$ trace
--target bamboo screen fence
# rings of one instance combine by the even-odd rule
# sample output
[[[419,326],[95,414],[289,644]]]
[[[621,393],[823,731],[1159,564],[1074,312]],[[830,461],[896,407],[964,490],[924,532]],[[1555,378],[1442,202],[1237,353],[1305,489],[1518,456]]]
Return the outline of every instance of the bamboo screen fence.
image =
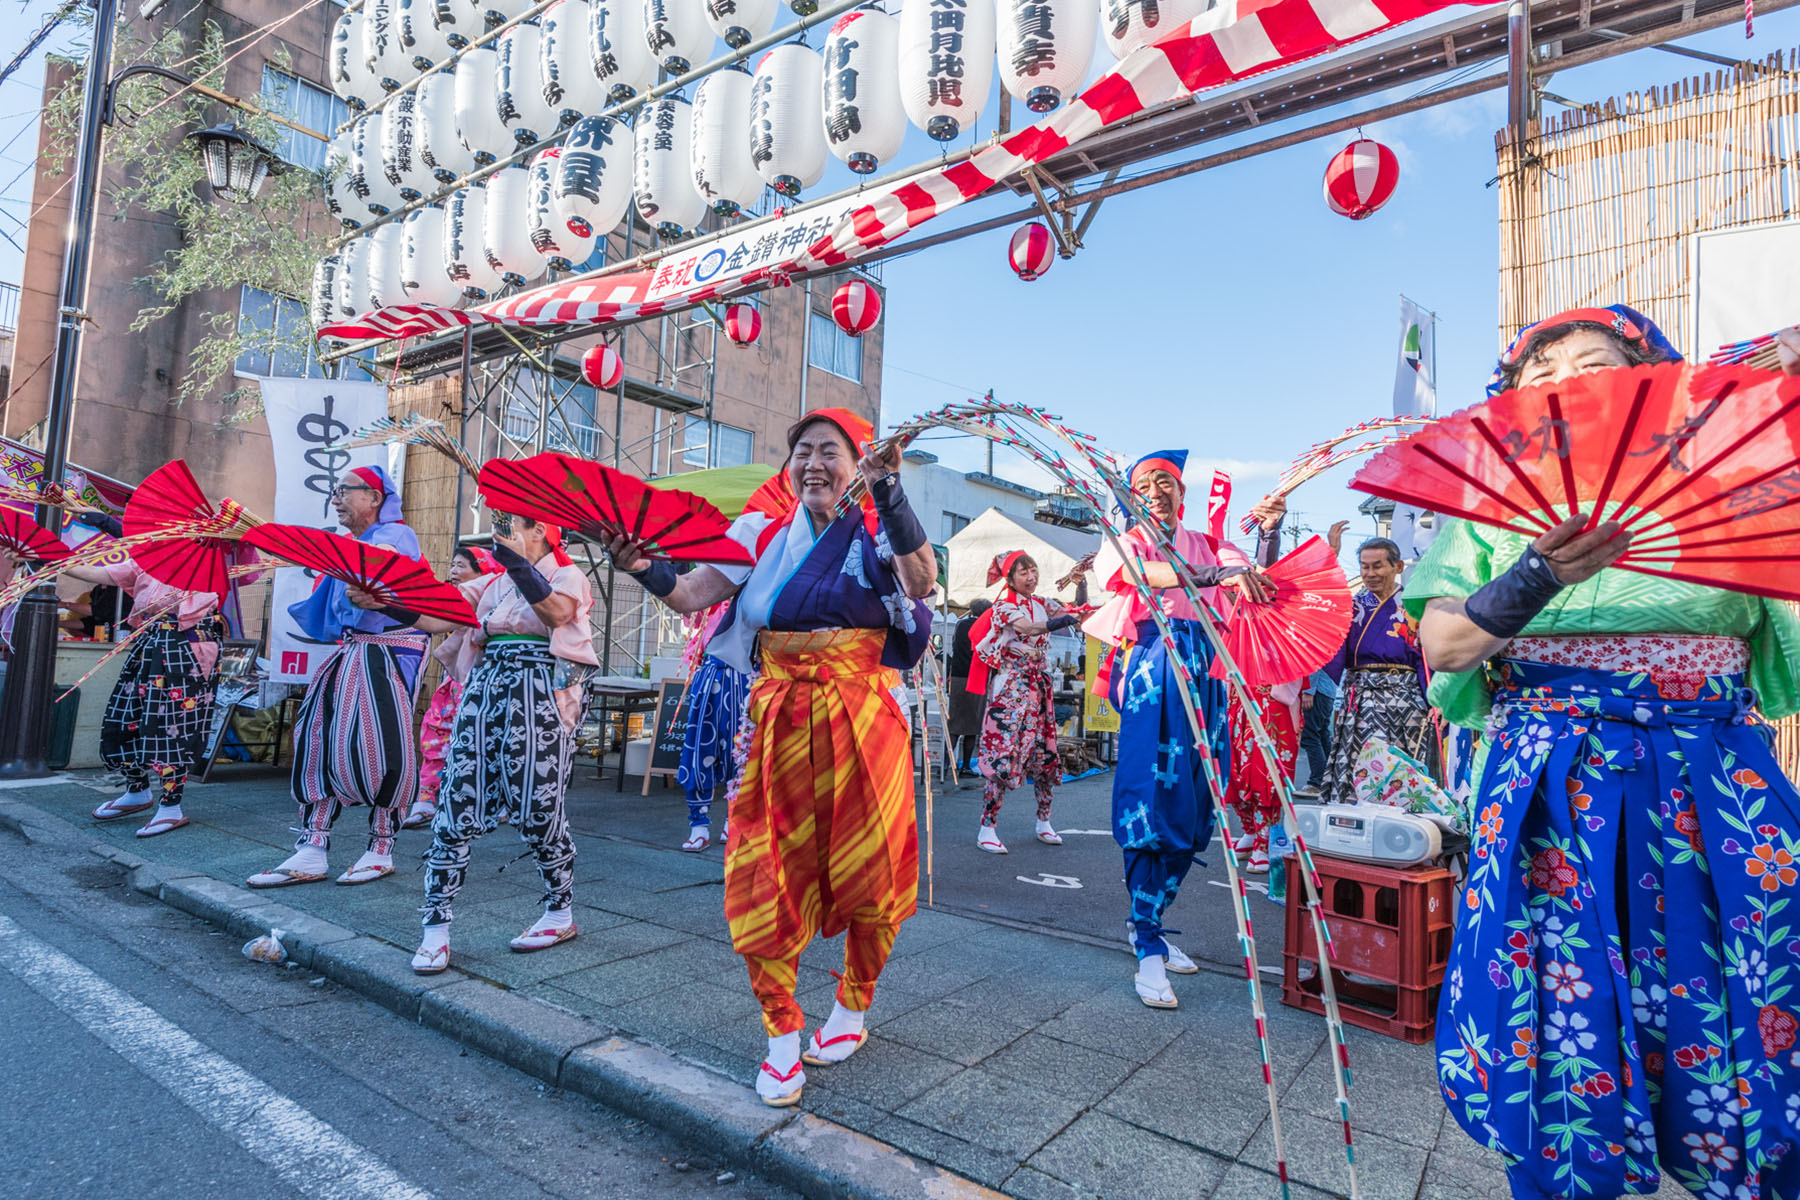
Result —
[[[1500,342],[1504,344],[1518,328],[1548,314],[1591,304],[1627,303],[1649,315],[1687,355],[1712,350],[1692,345],[1691,238],[1696,233],[1793,218],[1800,204],[1800,50],[1533,122],[1521,146],[1506,129],[1497,136],[1499,177]]]
[[[1499,177],[1499,341],[1503,346],[1520,327],[1546,315],[1576,307],[1624,302],[1646,312],[1689,357],[1714,349],[1694,345],[1691,238],[1698,233],[1790,219],[1800,214],[1800,50],[1698,77],[1531,123],[1523,145],[1507,129],[1496,136]],[[1776,723],[1777,757],[1792,778],[1800,767],[1800,718]]]

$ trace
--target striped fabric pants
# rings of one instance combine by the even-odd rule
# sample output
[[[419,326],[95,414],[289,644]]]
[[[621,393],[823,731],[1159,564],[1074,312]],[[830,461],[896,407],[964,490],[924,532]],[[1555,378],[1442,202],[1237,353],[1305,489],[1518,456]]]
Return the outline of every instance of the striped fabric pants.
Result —
[[[417,748],[413,730],[411,694],[399,654],[421,654],[427,640],[423,635],[351,633],[318,670],[303,699],[295,726],[290,791],[300,810],[299,845],[328,848],[331,828],[344,805],[367,805],[370,810],[369,850],[390,855],[400,816],[413,799],[418,787]]]
[[[753,732],[739,791],[733,801],[725,868],[725,910],[735,949],[744,959],[771,1037],[802,1029],[805,1016],[793,997],[798,958],[812,938],[848,931],[845,965],[836,997],[847,1009],[866,1010],[901,923],[917,909],[918,853],[907,723],[890,691],[896,673],[880,664],[884,630],[834,630],[808,634],[763,634],[763,670],[751,692],[746,726]]]

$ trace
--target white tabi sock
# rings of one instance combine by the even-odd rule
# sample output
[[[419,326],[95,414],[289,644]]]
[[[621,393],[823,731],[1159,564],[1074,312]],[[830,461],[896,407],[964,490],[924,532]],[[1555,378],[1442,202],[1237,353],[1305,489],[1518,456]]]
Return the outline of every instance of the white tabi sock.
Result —
[[[280,864],[277,870],[284,870],[304,874],[325,874],[329,865],[325,848],[309,845],[304,845],[297,848],[294,854]]]
[[[768,1064],[778,1072],[784,1075],[799,1062],[800,1052],[800,1031],[769,1038],[767,1060]]]
[[[185,818],[180,803],[171,805],[161,805],[154,811],[151,820],[164,820],[179,821]]]
[[[352,870],[361,870],[369,868],[392,867],[392,854],[378,854],[372,851],[366,851],[355,863]]]
[[[533,930],[556,930],[566,928],[573,924],[572,913],[572,908],[554,910],[546,910],[542,917],[533,926]]]
[[[447,947],[449,938],[450,926],[449,921],[437,924],[427,924],[422,927],[421,948],[430,951],[435,951]]]
[[[851,1010],[836,1002],[833,1011],[819,1033],[819,1040],[823,1043],[833,1038],[848,1035],[856,1035],[862,1031],[866,1015],[863,1011]]]
[[[1166,966],[1164,955],[1150,955],[1140,959],[1137,976],[1141,981],[1158,988],[1167,987]]]

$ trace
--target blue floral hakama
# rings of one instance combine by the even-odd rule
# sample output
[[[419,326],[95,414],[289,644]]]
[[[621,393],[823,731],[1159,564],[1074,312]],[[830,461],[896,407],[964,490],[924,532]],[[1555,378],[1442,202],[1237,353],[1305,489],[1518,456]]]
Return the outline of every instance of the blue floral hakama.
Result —
[[[1449,961],[1436,1036],[1440,1079],[1451,1114],[1472,1137],[1506,1156],[1513,1195],[1524,1200],[1571,1200],[1656,1192],[1663,1169],[1694,1194],[1718,1200],[1800,1200],[1800,799],[1747,717],[1756,700],[1739,675],[1705,675],[1660,691],[1651,675],[1503,659],[1494,686],[1493,748],[1473,795],[1477,821],[1461,921]]]
[[[709,826],[711,805],[738,772],[732,747],[746,706],[752,679],[711,655],[703,655],[688,686],[687,713],[682,749],[676,778],[686,795],[690,827]]]

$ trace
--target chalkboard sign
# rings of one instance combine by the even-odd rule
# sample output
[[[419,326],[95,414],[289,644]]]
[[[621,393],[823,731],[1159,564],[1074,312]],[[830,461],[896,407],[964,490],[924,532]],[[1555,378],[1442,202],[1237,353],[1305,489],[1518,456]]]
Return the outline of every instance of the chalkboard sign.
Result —
[[[659,684],[654,714],[653,737],[648,767],[645,773],[641,794],[647,795],[651,778],[658,776],[673,777],[678,770],[682,753],[688,709],[683,702],[687,689],[687,681],[682,679],[667,679]]]

